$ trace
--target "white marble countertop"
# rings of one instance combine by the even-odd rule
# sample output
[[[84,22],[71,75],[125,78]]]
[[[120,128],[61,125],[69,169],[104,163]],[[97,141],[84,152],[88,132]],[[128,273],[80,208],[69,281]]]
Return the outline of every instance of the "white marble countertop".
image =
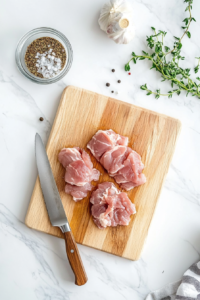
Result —
[[[165,92],[170,89],[167,83],[160,83],[159,73],[149,70],[149,62],[142,61],[132,68],[130,77],[123,69],[133,50],[137,53],[146,49],[145,36],[151,34],[150,25],[168,32],[167,39],[169,46],[173,41],[173,35],[181,36],[182,21],[186,16],[184,0],[133,0],[136,35],[133,41],[128,45],[117,45],[106,36],[99,28],[97,21],[104,0],[88,1],[45,0],[21,1],[7,0],[1,3],[0,50],[0,196],[0,299],[5,300],[19,299],[24,300],[70,300],[83,299],[106,300],[110,299],[121,300],[126,299],[143,300],[149,291],[159,288],[168,283],[180,279],[183,273],[191,264],[199,259],[200,249],[200,178],[199,174],[200,164],[200,103],[198,99],[182,94],[171,99],[163,98],[157,100],[152,96],[147,97],[139,87],[142,83],[148,83],[154,89],[161,87]],[[114,256],[83,246],[79,247],[89,279],[88,283],[82,287],[74,286],[74,278],[67,259],[63,240],[58,239],[27,228],[23,223],[37,174],[34,153],[34,136],[37,131],[47,141],[63,89],[67,85],[74,85],[110,96],[110,89],[104,85],[109,81],[119,92],[118,99],[178,118],[182,123],[182,129],[171,165],[156,210],[140,260],[134,262]],[[68,75],[60,82],[47,86],[36,85],[21,75],[16,68],[14,54],[16,45],[21,36],[30,30],[41,26],[48,26],[59,30],[67,36],[74,50],[74,62]],[[183,43],[184,65],[193,68],[197,62],[194,57],[200,55],[199,27],[200,23],[200,1],[194,0],[193,13],[198,22],[191,25],[192,40],[185,37]],[[118,79],[123,80],[120,85],[114,82]],[[41,116],[45,118],[44,122],[38,121]],[[115,73],[110,72],[112,68],[116,69]]]

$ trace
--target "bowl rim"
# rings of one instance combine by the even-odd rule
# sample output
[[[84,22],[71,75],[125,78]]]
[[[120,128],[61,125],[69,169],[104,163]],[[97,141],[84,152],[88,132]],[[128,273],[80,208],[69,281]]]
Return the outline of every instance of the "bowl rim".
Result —
[[[64,77],[67,74],[71,67],[73,60],[73,50],[71,44],[65,35],[59,31],[53,28],[49,27],[39,27],[33,29],[29,31],[21,37],[17,44],[15,52],[15,61],[18,69],[25,77],[38,84],[42,84],[44,85],[54,83],[58,81]],[[58,75],[52,78],[42,78],[32,75],[29,74],[23,67],[21,63],[21,59],[20,57],[22,48],[27,39],[34,35],[40,33],[51,33],[51,34],[59,37],[64,45],[67,49],[67,55],[68,55],[66,63],[64,67]]]

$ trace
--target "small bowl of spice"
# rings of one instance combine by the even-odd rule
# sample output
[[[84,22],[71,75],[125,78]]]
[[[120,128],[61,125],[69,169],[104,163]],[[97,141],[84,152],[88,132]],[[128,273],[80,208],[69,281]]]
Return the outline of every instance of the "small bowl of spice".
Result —
[[[23,75],[28,78],[32,81],[39,84],[50,84],[55,82],[59,80],[65,76],[68,72],[71,66],[73,59],[73,53],[71,45],[67,38],[60,32],[55,29],[44,27],[34,29],[23,36],[19,42],[16,49],[15,56],[16,63],[18,68]]]

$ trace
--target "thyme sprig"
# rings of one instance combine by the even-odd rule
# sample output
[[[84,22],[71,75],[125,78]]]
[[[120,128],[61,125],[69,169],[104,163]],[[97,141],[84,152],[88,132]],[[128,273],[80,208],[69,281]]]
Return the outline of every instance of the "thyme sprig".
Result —
[[[136,55],[135,52],[132,52],[132,57],[129,61],[125,66],[125,71],[130,71],[130,62],[132,61],[136,64],[138,60],[144,60],[146,59],[151,61],[152,65],[150,69],[154,69],[161,73],[162,81],[170,81],[172,89],[175,85],[176,88],[172,90],[165,94],[161,93],[159,89],[154,92],[147,87],[147,83],[139,87],[143,90],[147,91],[147,95],[154,94],[157,100],[160,96],[168,96],[168,98],[172,98],[173,94],[180,95],[182,91],[186,91],[186,96],[190,95],[200,97],[200,78],[196,76],[197,82],[196,82],[191,79],[191,75],[190,73],[191,69],[187,68],[183,68],[179,65],[180,61],[186,59],[181,55],[182,41],[183,37],[186,35],[191,39],[191,34],[189,30],[190,25],[192,21],[196,21],[191,13],[193,0],[185,0],[184,2],[188,4],[185,11],[189,11],[189,17],[183,20],[184,24],[183,28],[184,32],[181,38],[174,36],[175,41],[172,49],[165,45],[164,44],[164,37],[166,36],[167,32],[159,30],[158,33],[155,28],[151,27],[154,33],[153,35],[147,37],[146,41],[149,48],[154,50],[153,54],[142,50],[142,55]],[[197,57],[198,61],[198,65],[194,68],[194,72],[197,73],[200,67],[200,57]],[[165,59],[171,53],[171,59]]]

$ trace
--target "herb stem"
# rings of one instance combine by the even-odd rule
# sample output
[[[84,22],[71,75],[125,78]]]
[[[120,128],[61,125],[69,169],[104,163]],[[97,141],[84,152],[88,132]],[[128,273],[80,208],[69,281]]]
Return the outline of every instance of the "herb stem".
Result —
[[[157,41],[158,41],[158,37],[156,31],[157,30],[154,30]]]
[[[162,69],[159,68],[158,63],[157,65],[151,56],[147,56],[143,55],[139,56],[136,55],[130,59],[128,63],[130,63],[132,59],[133,60],[135,58],[143,58],[143,57],[151,60],[152,62],[153,60],[153,65],[154,63],[158,71],[160,71],[164,77],[168,80],[171,80],[171,78],[168,78],[165,74]],[[178,79],[174,78],[172,79],[175,81],[186,90],[188,90],[185,85],[181,83]]]
[[[180,39],[179,40],[179,44],[183,38],[188,31],[189,27],[190,26],[192,17],[191,12],[191,6],[189,2],[188,8],[190,16],[189,18],[189,22],[187,28]],[[173,52],[175,51],[173,50],[177,50],[176,49],[178,45],[178,44],[173,48],[175,49],[173,49],[167,53],[165,54],[167,55]]]
[[[168,96],[178,92],[179,91],[181,91],[181,89],[176,90],[168,93],[166,94],[165,94],[154,92],[148,89],[146,89],[146,91],[151,93],[152,94],[158,95],[159,94],[161,96]]]
[[[184,32],[181,38],[175,37],[175,41],[171,51],[169,47],[164,45],[164,38],[167,32],[161,30],[157,31],[154,27],[150,27],[153,31],[153,35],[146,37],[147,44],[150,49],[154,49],[154,53],[148,53],[144,51],[142,55],[136,55],[135,52],[132,52],[132,57],[129,61],[125,66],[125,71],[130,71],[130,62],[133,61],[135,65],[138,60],[143,60],[147,59],[151,61],[152,65],[150,69],[156,69],[161,75],[162,81],[170,81],[172,87],[177,84],[177,88],[172,90],[165,94],[161,94],[159,88],[154,92],[148,89],[147,84],[142,85],[141,88],[142,90],[146,90],[148,95],[154,94],[157,100],[160,96],[167,96],[171,98],[173,94],[180,95],[181,91],[187,91],[186,96],[189,94],[193,96],[197,96],[200,100],[200,83],[195,82],[191,79],[190,70],[189,68],[183,68],[179,66],[180,59],[184,61],[185,57],[181,56],[182,40],[186,34],[190,39],[191,34],[188,30],[192,21],[196,21],[192,16],[191,12],[193,0],[185,0],[187,6],[185,11],[189,11],[189,16],[182,21],[186,24],[182,28]],[[195,73],[198,73],[200,66],[200,57],[195,57],[198,59],[198,63],[194,70]],[[172,53],[172,57],[167,61],[166,56],[170,53]],[[196,77],[197,80],[200,81],[200,77]]]

